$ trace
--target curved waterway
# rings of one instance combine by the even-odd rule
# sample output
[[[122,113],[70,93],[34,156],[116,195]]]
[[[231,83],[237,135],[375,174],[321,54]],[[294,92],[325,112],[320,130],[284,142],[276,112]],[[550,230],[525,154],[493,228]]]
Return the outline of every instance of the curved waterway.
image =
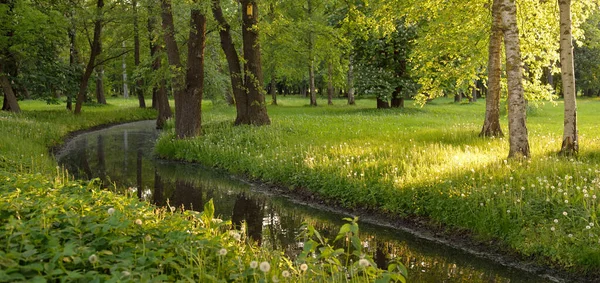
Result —
[[[303,222],[310,223],[326,237],[333,240],[343,222],[342,218],[349,216],[298,203],[276,194],[271,194],[257,186],[249,184],[212,169],[197,165],[159,160],[153,157],[153,147],[159,133],[155,128],[155,121],[142,121],[115,126],[79,135],[68,141],[56,155],[57,161],[78,178],[85,179],[99,178],[107,187],[122,191],[128,190],[142,199],[160,205],[183,206],[187,209],[200,210],[208,200],[213,199],[216,209],[215,214],[225,220],[230,220],[234,223],[246,222],[248,235],[262,245],[271,249],[281,250],[292,257],[302,251],[301,242],[297,239]],[[385,266],[390,259],[401,260],[409,270],[409,282],[547,282],[550,280],[515,268],[507,267],[486,259],[434,242],[416,237],[409,233],[390,228],[360,222],[362,241],[367,250],[372,253],[378,266]]]

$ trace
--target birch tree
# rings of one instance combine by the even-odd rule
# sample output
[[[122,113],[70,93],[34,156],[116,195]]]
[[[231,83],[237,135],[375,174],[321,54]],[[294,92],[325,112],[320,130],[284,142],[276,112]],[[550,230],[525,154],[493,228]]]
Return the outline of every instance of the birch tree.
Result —
[[[572,33],[571,26],[572,22],[571,17],[571,0],[559,0],[560,18],[560,57],[561,75],[564,100],[564,129],[561,150],[561,154],[566,155],[575,155],[578,151],[578,135],[577,122],[576,99],[576,92],[574,70],[574,63]]]

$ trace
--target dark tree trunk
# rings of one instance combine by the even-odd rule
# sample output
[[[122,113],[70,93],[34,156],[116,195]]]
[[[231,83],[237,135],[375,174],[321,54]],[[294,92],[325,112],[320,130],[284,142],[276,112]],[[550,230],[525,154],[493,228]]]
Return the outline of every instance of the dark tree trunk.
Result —
[[[454,98],[454,102],[456,103],[460,103],[462,100],[462,91],[458,91],[455,95]]]
[[[164,78],[160,78],[158,85],[158,88],[153,86],[152,107],[158,110],[157,123],[157,128],[162,129],[167,119],[172,118],[172,113],[167,95],[166,82]],[[149,33],[150,40],[150,54],[153,59],[152,66],[152,70],[157,73],[161,67],[161,58],[157,55],[161,50],[160,44],[155,43],[158,39],[158,33],[156,30],[156,19],[153,15],[153,2],[148,7],[148,13],[149,15],[147,28]]]
[[[386,100],[380,99],[382,98],[377,97],[377,109],[383,109],[390,108],[389,102]]]
[[[247,114],[247,110],[248,99],[245,92],[241,66],[238,54],[232,39],[230,31],[230,26],[224,17],[222,11],[220,4],[220,0],[212,0],[212,12],[220,27],[219,33],[221,42],[221,47],[227,59],[229,70],[232,89],[235,100],[237,117],[236,116],[235,124],[241,124]]]
[[[2,87],[4,94],[4,101],[3,105],[2,110],[14,112],[21,112],[21,110],[16,97],[14,93],[13,87],[9,79],[7,74],[3,72],[3,67],[4,66],[0,65],[0,83]]]
[[[137,69],[140,64],[140,52],[139,29],[137,8],[137,0],[132,0],[132,5],[134,16],[133,14],[134,34],[134,63]],[[140,108],[144,108],[146,107],[144,95],[143,90],[143,82],[139,75],[136,79],[134,86],[134,93],[138,98]]]
[[[330,60],[328,63],[328,84],[327,88],[328,92],[328,105],[333,105],[332,99],[333,99],[334,92],[333,81],[333,68],[332,63]]]
[[[96,69],[96,92],[95,90],[97,102],[100,104],[107,104],[105,97],[105,90],[103,82],[104,74],[103,66],[102,65],[98,65],[95,69]]]
[[[89,79],[95,66],[95,58],[99,55],[100,51],[100,41],[102,29],[102,16],[104,4],[104,0],[97,0],[97,9],[96,13],[97,17],[94,23],[94,32],[90,55],[90,57],[84,73],[80,83],[80,87],[77,96],[76,104],[74,114],[81,114],[81,109],[86,97]]]
[[[247,93],[247,98],[246,103],[247,113],[246,117],[242,117],[241,121],[236,120],[236,124],[267,125],[271,124],[267,112],[264,90],[262,86],[263,78],[258,30],[256,28],[258,21],[258,7],[255,0],[240,0],[243,8],[242,19],[242,28],[243,48],[244,58],[246,63],[244,67],[244,82]]]
[[[201,106],[204,83],[204,52],[206,40],[206,17],[198,10],[191,10],[190,31],[188,45],[188,52],[186,76],[186,90],[183,96],[179,100],[181,105],[179,107],[180,113],[176,113],[176,128],[177,136],[181,138],[187,137],[191,137],[200,135],[201,127]]]
[[[391,104],[391,108],[404,108],[404,97],[401,96],[402,87],[397,87],[394,91],[392,95]]]
[[[309,88],[310,106],[317,106],[316,90],[315,83],[314,66],[314,62],[311,60],[309,67]]]
[[[493,1],[492,14],[493,19],[490,37],[489,46],[488,73],[488,87],[486,97],[486,111],[484,123],[481,131],[479,135],[481,137],[502,137],[503,133],[499,122],[500,112],[501,71],[501,55],[503,35],[501,13],[501,4],[498,0]]]
[[[477,81],[475,81],[473,86],[471,90],[471,96],[469,97],[469,101],[472,102],[476,102],[477,100],[478,92],[477,85]]]
[[[347,77],[348,98],[348,104],[351,105],[355,105],[355,101],[354,90],[355,92],[354,86],[354,82],[353,61],[353,57],[354,56],[350,55],[349,62],[349,67]]]
[[[185,79],[182,72],[176,74],[173,81],[175,102],[175,131],[178,138],[183,138],[196,136],[200,134],[201,126],[201,104],[204,81],[204,54],[206,27],[206,20],[199,10],[191,10],[190,25],[190,33],[188,43],[188,58]],[[177,44],[174,35],[174,26],[171,3],[171,0],[162,0],[162,21],[169,64],[179,69],[183,67],[180,60]]]
[[[272,75],[270,83],[270,89],[269,89],[272,99],[272,105],[277,105],[277,92],[275,76],[273,75]]]

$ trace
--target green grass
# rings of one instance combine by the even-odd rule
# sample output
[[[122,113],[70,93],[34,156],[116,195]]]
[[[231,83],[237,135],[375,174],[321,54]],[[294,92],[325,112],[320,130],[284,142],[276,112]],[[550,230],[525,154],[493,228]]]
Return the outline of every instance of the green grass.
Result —
[[[206,204],[203,212],[184,211],[174,207],[158,208],[148,203],[139,201],[135,196],[121,195],[101,188],[97,183],[72,180],[69,173],[58,167],[47,150],[61,143],[68,133],[101,125],[153,118],[156,114],[154,110],[136,108],[137,100],[109,99],[109,105],[86,107],[79,117],[63,109],[63,105],[49,106],[37,101],[20,101],[23,112],[19,114],[0,112],[0,191],[0,282],[31,281],[131,282],[172,281],[206,282],[210,281],[261,282],[357,282],[403,280],[407,270],[401,264],[393,264],[385,271],[377,269],[370,256],[363,254],[356,221],[351,219],[341,228],[336,241],[325,242],[311,225],[306,224],[303,253],[293,261],[284,256],[282,251],[272,251],[254,245],[247,240],[243,228],[239,231],[231,230],[231,223],[214,218],[214,208],[211,200]],[[344,244],[344,249],[334,249],[333,244],[347,239],[359,245]],[[205,109],[210,112],[211,104],[207,103]]]
[[[531,106],[528,111],[528,126],[532,157],[526,160],[507,160],[508,138],[485,139],[477,137],[483,121],[485,100],[470,104],[453,104],[449,99],[438,99],[422,108],[408,103],[405,109],[376,110],[372,100],[358,100],[355,107],[346,106],[343,100],[335,101],[336,106],[307,107],[307,99],[279,97],[279,106],[268,107],[272,125],[267,127],[233,127],[234,108],[217,107],[204,112],[203,137],[187,140],[175,140],[173,134],[162,135],[156,150],[163,157],[202,163],[294,190],[305,189],[349,208],[361,207],[404,217],[425,216],[433,223],[471,231],[481,240],[497,239],[510,248],[525,256],[573,270],[590,271],[600,267],[600,227],[598,221],[598,199],[600,187],[600,131],[595,114],[600,104],[599,99],[581,99],[578,106],[580,141],[579,158],[562,158],[557,155],[562,139],[562,102]],[[501,120],[504,132],[508,133],[506,117]]]

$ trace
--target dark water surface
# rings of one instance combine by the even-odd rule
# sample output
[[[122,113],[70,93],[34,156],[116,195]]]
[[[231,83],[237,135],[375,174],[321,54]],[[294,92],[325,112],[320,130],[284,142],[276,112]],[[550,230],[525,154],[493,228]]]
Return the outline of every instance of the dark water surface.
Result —
[[[326,237],[332,240],[343,223],[342,218],[349,216],[318,209],[293,202],[283,197],[269,194],[253,186],[202,166],[157,160],[153,156],[153,146],[159,134],[155,129],[155,121],[143,121],[120,125],[80,135],[69,141],[56,155],[57,161],[78,178],[87,179],[97,178],[119,190],[129,190],[143,199],[158,205],[184,206],[188,209],[202,210],[204,203],[213,198],[216,210],[215,214],[234,223],[246,221],[249,236],[270,249],[282,250],[292,256],[301,252],[301,242],[296,238],[304,221],[310,223]],[[409,270],[409,282],[548,282],[548,280],[514,268],[505,267],[489,260],[479,258],[459,250],[418,238],[409,233],[361,222],[361,238],[366,249],[374,255],[375,262],[384,267],[389,259],[400,259]]]

